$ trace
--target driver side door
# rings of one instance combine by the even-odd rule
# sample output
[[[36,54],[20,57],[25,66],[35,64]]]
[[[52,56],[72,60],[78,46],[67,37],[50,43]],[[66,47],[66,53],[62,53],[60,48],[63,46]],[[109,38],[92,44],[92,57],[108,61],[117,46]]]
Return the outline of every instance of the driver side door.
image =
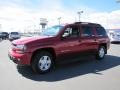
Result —
[[[68,60],[72,59],[76,57],[76,55],[78,55],[81,45],[80,47],[80,33],[79,26],[77,25],[73,25],[71,26],[66,27],[66,28],[63,33],[62,36],[61,42],[58,44],[59,53],[58,57],[59,55],[59,59],[62,59],[66,61],[66,60],[70,61]]]

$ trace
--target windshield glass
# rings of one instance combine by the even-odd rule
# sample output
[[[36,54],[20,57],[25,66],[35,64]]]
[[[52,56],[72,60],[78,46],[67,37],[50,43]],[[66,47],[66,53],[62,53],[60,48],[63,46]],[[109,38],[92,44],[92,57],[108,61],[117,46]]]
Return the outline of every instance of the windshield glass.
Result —
[[[53,26],[49,28],[48,28],[41,33],[41,35],[50,36],[56,36],[63,27],[64,26],[55,25],[57,26]]]
[[[18,35],[20,33],[16,32],[11,32],[11,34]]]

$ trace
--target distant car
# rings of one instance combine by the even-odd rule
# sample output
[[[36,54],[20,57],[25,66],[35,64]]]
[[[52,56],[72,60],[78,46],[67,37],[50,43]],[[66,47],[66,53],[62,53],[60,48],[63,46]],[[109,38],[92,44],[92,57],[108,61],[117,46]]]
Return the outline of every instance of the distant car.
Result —
[[[0,35],[1,39],[5,40],[8,39],[9,35],[8,32],[1,32]]]
[[[9,33],[9,40],[12,41],[20,38],[21,37],[20,33],[16,32],[13,32]]]
[[[0,32],[0,38],[2,38],[2,32]]]
[[[0,31],[0,42],[2,39],[2,33]]]
[[[108,35],[110,39],[111,43],[118,42],[120,42],[120,29],[110,29],[112,30],[108,30]]]

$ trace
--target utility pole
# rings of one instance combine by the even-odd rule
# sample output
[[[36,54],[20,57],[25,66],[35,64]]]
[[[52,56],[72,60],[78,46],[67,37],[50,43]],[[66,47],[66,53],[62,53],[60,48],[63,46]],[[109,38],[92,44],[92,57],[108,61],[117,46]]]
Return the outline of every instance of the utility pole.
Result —
[[[83,11],[78,11],[77,13],[79,17],[79,21],[80,23],[81,13],[82,15]]]

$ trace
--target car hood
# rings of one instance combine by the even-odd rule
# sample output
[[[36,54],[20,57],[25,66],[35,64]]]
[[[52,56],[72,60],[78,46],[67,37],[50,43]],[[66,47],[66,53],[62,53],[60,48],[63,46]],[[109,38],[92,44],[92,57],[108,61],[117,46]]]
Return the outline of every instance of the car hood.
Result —
[[[11,43],[18,44],[26,44],[34,41],[41,40],[49,37],[47,36],[41,36],[37,37],[24,37],[20,39],[15,40]]]

